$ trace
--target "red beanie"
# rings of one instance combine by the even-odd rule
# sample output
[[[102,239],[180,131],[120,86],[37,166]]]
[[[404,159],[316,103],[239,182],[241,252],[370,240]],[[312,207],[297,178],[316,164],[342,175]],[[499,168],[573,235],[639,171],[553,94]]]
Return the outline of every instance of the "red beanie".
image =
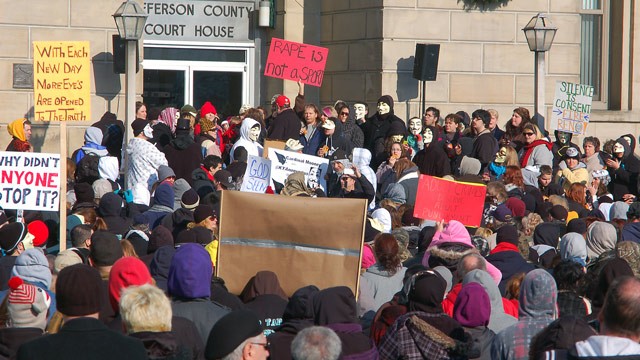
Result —
[[[201,113],[200,117],[203,118],[204,118],[206,114],[211,113],[212,113],[215,115],[217,115],[217,111],[215,107],[211,104],[212,103],[208,101],[204,103],[204,104],[201,108]]]
[[[40,247],[46,244],[49,236],[49,229],[43,221],[39,220],[36,220],[29,223],[27,227],[30,234],[34,236],[33,243],[34,247]]]
[[[135,286],[147,284],[153,284],[153,280],[147,267],[142,261],[134,257],[123,257],[115,262],[109,274],[109,295],[112,308],[117,312],[122,290],[130,286]]]

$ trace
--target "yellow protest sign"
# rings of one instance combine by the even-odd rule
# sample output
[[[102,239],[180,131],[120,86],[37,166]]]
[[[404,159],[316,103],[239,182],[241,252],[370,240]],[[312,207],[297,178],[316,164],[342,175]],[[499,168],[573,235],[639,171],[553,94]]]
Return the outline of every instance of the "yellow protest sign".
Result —
[[[34,55],[34,113],[36,121],[82,121],[90,119],[90,47],[88,41],[34,41],[33,45]]]

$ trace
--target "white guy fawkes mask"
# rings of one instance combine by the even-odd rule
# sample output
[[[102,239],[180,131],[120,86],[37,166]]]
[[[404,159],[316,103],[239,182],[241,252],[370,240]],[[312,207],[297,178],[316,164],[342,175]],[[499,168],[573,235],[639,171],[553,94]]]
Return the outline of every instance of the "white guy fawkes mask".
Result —
[[[249,139],[254,142],[258,140],[261,130],[259,125],[252,126],[249,132]]]
[[[355,116],[355,119],[363,119],[367,115],[365,105],[363,104],[354,104],[353,107],[354,112]]]
[[[390,112],[390,107],[387,103],[381,102],[379,102],[377,106],[378,113],[382,115],[384,115]]]
[[[628,136],[623,136],[623,140],[624,138],[630,146],[632,143],[632,141],[630,137]]]
[[[616,143],[613,148],[613,152],[616,153],[624,153],[624,146],[622,144],[618,143]]]
[[[496,155],[495,161],[493,161],[497,164],[502,164],[506,161],[507,151],[505,147],[501,147]]]
[[[426,144],[430,144],[433,140],[433,133],[431,129],[430,128],[426,128],[423,135],[423,142]]]
[[[421,133],[422,131],[422,124],[421,119],[417,118],[411,118],[409,124],[409,129],[411,133],[411,134],[416,135]]]

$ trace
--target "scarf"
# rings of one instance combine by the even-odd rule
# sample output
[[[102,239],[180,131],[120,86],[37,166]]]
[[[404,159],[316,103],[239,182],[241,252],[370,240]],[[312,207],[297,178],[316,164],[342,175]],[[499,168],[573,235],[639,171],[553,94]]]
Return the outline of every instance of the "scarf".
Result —
[[[506,166],[498,165],[494,162],[491,162],[489,165],[489,169],[491,173],[495,175],[497,179],[500,179],[502,176],[506,171]]]
[[[204,171],[210,181],[214,182],[214,177],[210,173],[205,167],[201,165],[200,168],[201,169]]]
[[[497,244],[495,248],[489,253],[492,255],[501,252],[513,251],[518,252],[519,252],[517,245],[507,242],[502,242],[498,244]]]
[[[537,140],[536,140],[530,144],[528,144],[524,147],[525,151],[524,155],[521,161],[521,167],[524,168],[526,167],[530,156],[536,146],[537,147],[538,145],[542,145],[546,146],[549,150],[551,150],[553,145],[549,142],[545,140],[541,139]]]

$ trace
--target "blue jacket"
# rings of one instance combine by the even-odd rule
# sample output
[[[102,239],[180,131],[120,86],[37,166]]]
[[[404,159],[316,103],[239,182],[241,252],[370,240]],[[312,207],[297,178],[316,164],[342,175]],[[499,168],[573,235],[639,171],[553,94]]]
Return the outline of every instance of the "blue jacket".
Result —
[[[305,135],[300,135],[300,143],[304,146],[303,153],[308,155],[317,156],[317,152],[320,147],[324,145],[325,137],[323,130],[320,124],[318,124],[313,134],[309,140],[306,139]]]

